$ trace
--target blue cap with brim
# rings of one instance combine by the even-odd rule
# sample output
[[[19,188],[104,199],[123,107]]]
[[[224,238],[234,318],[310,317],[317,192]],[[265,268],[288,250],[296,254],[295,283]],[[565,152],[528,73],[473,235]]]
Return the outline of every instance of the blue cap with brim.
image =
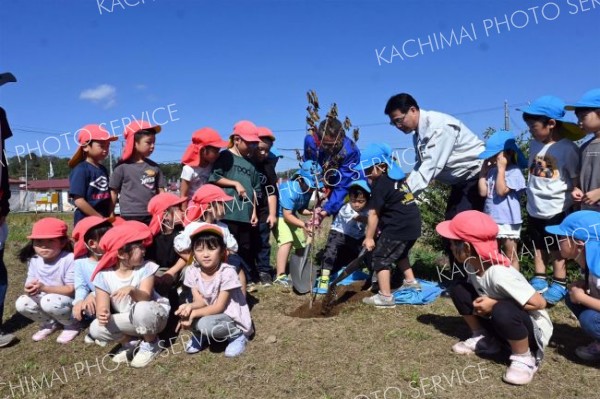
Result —
[[[311,188],[323,188],[324,185],[320,176],[322,173],[322,169],[320,165],[314,161],[310,160],[302,162],[300,169],[295,172],[293,176],[298,176],[302,177],[306,184]],[[318,185],[317,187],[316,182]],[[314,181],[317,180],[317,182]]]
[[[564,105],[566,110],[573,110],[577,108],[589,108],[600,109],[600,88],[598,89],[593,89],[585,93],[580,100],[573,104]]]
[[[563,126],[559,132],[561,136],[570,140],[575,141],[580,140],[586,136],[586,133],[576,124],[567,120],[566,118],[565,105],[564,101],[555,96],[547,95],[549,96],[543,96],[535,100],[528,106],[524,108],[517,108],[517,110],[530,115],[543,116],[562,122]]]
[[[586,256],[586,263],[589,270],[595,277],[600,277],[600,212],[585,210],[581,210],[568,215],[559,225],[546,226],[545,230],[549,233],[558,236],[564,236],[583,241],[585,246]]]
[[[479,159],[487,159],[496,155],[501,151],[512,150],[517,154],[517,163],[520,168],[523,169],[527,168],[528,163],[527,159],[516,143],[515,136],[512,132],[502,130],[495,133],[489,138],[485,144],[485,150],[478,155]]]
[[[396,180],[403,180],[406,176],[402,170],[400,165],[393,157],[391,147],[384,143],[372,143],[363,151],[361,151],[361,155],[359,168],[364,171],[378,164],[384,163],[388,165],[388,169],[387,173],[390,178]]]
[[[367,182],[367,181],[361,179],[359,180],[353,180],[349,187],[353,187],[354,186],[362,188],[362,189],[368,193],[371,193],[371,190]]]

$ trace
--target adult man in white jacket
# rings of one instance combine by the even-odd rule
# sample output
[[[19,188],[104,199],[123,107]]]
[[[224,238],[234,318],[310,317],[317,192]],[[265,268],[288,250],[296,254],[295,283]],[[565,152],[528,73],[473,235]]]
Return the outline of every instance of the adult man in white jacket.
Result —
[[[484,143],[467,127],[459,120],[449,115],[438,112],[420,109],[416,101],[410,94],[402,93],[391,97],[388,101],[384,112],[390,119],[391,124],[407,135],[414,132],[413,141],[416,157],[416,162],[407,179],[407,184],[414,196],[419,196],[434,179],[451,187],[451,191],[446,208],[445,219],[450,221],[457,213],[467,210],[483,210],[484,198],[479,195],[478,188],[478,178],[482,163],[478,156],[485,148]],[[451,265],[454,258],[450,255]]]

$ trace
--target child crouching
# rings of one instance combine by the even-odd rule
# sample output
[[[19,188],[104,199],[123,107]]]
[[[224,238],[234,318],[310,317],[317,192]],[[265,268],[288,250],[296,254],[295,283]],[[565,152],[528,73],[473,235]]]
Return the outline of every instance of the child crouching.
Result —
[[[253,328],[249,310],[235,267],[225,263],[227,250],[223,237],[223,231],[218,226],[206,224],[199,227],[191,236],[194,261],[194,267],[186,269],[184,284],[192,289],[193,302],[181,305],[176,313],[181,317],[181,327],[194,331],[194,336],[187,344],[185,349],[187,353],[193,354],[202,350],[213,340],[220,342],[228,341],[225,353],[225,357],[235,357],[241,355],[245,350],[248,338],[253,333]]]

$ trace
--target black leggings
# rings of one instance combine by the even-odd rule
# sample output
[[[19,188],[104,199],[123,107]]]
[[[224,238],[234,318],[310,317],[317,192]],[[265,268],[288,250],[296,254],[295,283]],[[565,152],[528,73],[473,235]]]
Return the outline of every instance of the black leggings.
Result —
[[[493,307],[490,318],[479,317],[479,321],[484,328],[498,338],[504,340],[520,340],[528,337],[531,352],[537,350],[538,346],[535,337],[533,323],[528,312],[522,309],[517,302],[511,299],[498,300],[498,303]],[[451,289],[451,297],[454,304],[460,315],[473,315],[474,308],[473,301],[479,296],[474,287],[468,282],[462,281],[456,283]]]

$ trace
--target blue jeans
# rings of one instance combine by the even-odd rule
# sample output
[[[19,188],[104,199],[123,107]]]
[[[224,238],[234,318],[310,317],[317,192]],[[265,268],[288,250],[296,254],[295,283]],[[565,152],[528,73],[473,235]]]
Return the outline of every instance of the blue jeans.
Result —
[[[600,341],[600,312],[596,310],[590,309],[584,306],[572,303],[568,294],[565,298],[565,302],[568,307],[577,317],[584,332],[595,339]]]
[[[260,273],[264,273],[272,275],[273,269],[270,264],[270,257],[271,251],[270,238],[271,230],[268,223],[264,222],[260,222],[257,227],[253,231],[253,248],[255,255],[254,262],[255,260],[256,270]]]

